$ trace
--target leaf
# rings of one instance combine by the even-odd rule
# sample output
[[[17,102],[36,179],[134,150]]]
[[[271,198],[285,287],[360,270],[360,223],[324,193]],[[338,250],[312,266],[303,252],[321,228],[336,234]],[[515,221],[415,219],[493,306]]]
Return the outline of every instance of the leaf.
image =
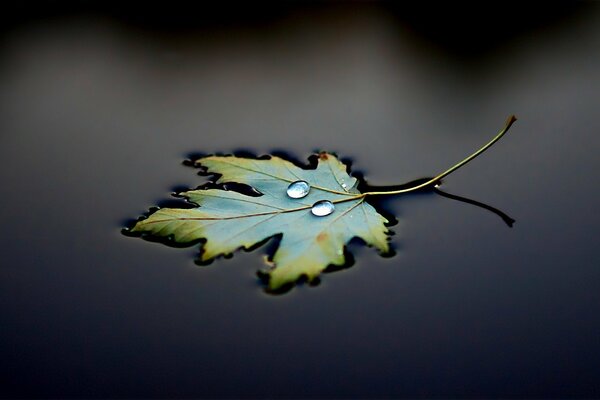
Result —
[[[180,194],[199,207],[188,209],[167,208],[160,209],[146,219],[137,222],[131,231],[170,238],[180,243],[194,242],[200,239],[205,240],[200,257],[202,261],[208,261],[218,256],[229,255],[240,248],[248,249],[270,237],[281,235],[281,242],[272,257],[273,267],[266,272],[269,278],[268,288],[275,291],[285,285],[294,283],[304,275],[311,282],[329,265],[343,265],[345,261],[344,246],[356,236],[383,253],[389,252],[387,220],[370,205],[356,188],[358,181],[347,173],[347,166],[331,154],[320,152],[316,169],[303,169],[284,159],[273,156],[268,159],[251,159],[232,156],[211,156],[198,159],[196,163],[206,168],[208,173],[221,175],[216,183],[241,183],[250,186],[262,195],[252,196],[234,191],[215,188],[188,191]],[[290,198],[286,193],[289,184],[300,180],[308,182],[312,188],[307,196],[299,199]],[[313,204],[321,200],[328,200],[335,204],[335,212],[326,216],[315,216],[311,211]]]
[[[345,261],[344,247],[354,237],[360,238],[383,253],[389,253],[387,220],[365,201],[366,196],[381,196],[398,195],[438,186],[442,179],[475,159],[505,135],[517,118],[511,114],[500,132],[478,150],[436,176],[390,190],[377,190],[360,193],[356,179],[348,175],[346,166],[332,154],[320,153],[315,169],[304,169],[278,157],[263,159],[250,159],[231,156],[208,156],[195,161],[210,173],[220,176],[216,182],[220,187],[185,192],[180,194],[199,207],[191,209],[168,208],[157,211],[146,219],[137,221],[131,232],[165,237],[181,244],[204,240],[201,256],[201,261],[209,261],[221,255],[228,255],[240,248],[249,249],[274,236],[282,236],[272,259],[273,266],[268,272],[270,289],[276,290],[305,276],[312,282],[329,265],[343,265]],[[304,181],[311,185],[311,190],[306,197],[299,199],[289,197],[286,192],[290,183]],[[483,207],[500,215],[509,227],[515,221],[498,210],[482,203],[452,195],[445,196]],[[227,190],[227,183],[248,185],[258,196]],[[333,213],[320,214],[313,211],[323,200],[336,207]],[[233,188],[241,186],[228,185]]]

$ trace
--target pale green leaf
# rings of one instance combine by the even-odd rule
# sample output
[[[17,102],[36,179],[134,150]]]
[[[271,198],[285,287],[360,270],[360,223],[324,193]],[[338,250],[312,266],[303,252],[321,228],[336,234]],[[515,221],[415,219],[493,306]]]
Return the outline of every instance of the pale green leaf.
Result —
[[[217,183],[235,182],[249,185],[262,194],[258,198],[233,191],[217,189],[192,190],[181,194],[199,207],[190,209],[165,208],[157,211],[146,219],[140,221],[132,228],[132,232],[146,232],[156,236],[171,237],[177,242],[183,243],[205,238],[200,260],[206,261],[221,255],[228,255],[240,248],[247,249],[274,235],[282,235],[280,243],[272,258],[273,267],[267,271],[269,275],[269,288],[273,290],[294,282],[304,275],[311,282],[330,264],[341,265],[345,263],[344,246],[356,236],[383,253],[389,252],[387,220],[365,201],[356,188],[358,180],[348,175],[346,166],[332,154],[320,153],[316,169],[304,169],[278,157],[267,159],[253,159],[230,156],[211,156],[199,159],[196,163],[206,168],[207,172],[221,175]],[[311,191],[305,198],[291,199],[285,194],[289,183],[303,179],[311,185]],[[328,216],[320,217],[311,214],[311,206],[319,200],[329,200],[335,203],[335,211]]]

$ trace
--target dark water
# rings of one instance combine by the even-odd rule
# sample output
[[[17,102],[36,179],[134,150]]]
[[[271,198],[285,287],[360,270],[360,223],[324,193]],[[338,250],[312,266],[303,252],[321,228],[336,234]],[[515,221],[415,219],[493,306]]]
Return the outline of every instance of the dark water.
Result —
[[[20,22],[3,32],[0,71],[0,179],[2,183],[0,295],[0,397],[600,397],[600,259],[598,255],[600,91],[600,8],[589,4],[582,10],[529,26],[521,24],[516,33],[493,36],[493,47],[457,49],[397,17],[401,10],[376,7],[288,13],[253,26],[209,27],[190,32],[167,32],[98,15],[42,18]],[[517,221],[512,229],[488,211],[430,193],[402,196],[383,202],[384,209],[398,218],[393,241],[398,255],[384,259],[367,247],[351,246],[357,261],[352,268],[324,275],[319,287],[301,286],[282,296],[264,294],[254,272],[262,267],[262,249],[200,267],[193,263],[197,248],[176,249],[121,235],[122,224],[169,197],[170,191],[204,183],[182,160],[189,154],[248,150],[261,155],[280,149],[302,159],[323,148],[350,159],[371,185],[392,185],[432,175],[458,161],[492,137],[512,112],[520,118],[510,133],[482,157],[445,180],[444,190],[498,207]]]

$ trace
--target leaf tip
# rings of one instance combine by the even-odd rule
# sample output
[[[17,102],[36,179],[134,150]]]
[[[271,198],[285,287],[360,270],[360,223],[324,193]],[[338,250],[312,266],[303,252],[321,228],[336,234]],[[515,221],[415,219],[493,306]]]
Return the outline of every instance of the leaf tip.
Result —
[[[323,151],[318,154],[319,159],[322,160],[327,160],[329,159],[329,155],[328,153]]]

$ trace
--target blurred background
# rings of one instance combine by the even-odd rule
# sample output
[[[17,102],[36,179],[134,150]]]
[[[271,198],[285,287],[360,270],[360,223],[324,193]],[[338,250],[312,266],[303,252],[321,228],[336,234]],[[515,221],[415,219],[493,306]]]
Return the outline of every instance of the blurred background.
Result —
[[[0,147],[2,194],[0,242],[0,397],[5,398],[217,398],[228,397],[265,398],[600,397],[600,258],[598,254],[598,203],[600,71],[600,5],[596,2],[511,2],[431,4],[390,2],[230,2],[203,5],[179,1],[156,5],[146,2],[50,1],[13,4],[0,18]],[[318,149],[336,152],[372,185],[391,185],[431,176],[464,158],[492,137],[511,113],[519,118],[509,134],[483,156],[446,179],[441,189],[497,207],[517,220],[512,229],[491,212],[427,192],[386,199],[377,206],[398,219],[392,240],[397,255],[388,259],[357,243],[349,245],[356,260],[353,267],[324,275],[318,287],[302,285],[279,297],[264,293],[255,272],[263,266],[263,248],[203,267],[193,264],[198,248],[175,249],[122,235],[120,229],[153,205],[178,205],[170,194],[206,182],[181,162],[191,154],[246,152],[259,155],[280,151],[301,162]]]

